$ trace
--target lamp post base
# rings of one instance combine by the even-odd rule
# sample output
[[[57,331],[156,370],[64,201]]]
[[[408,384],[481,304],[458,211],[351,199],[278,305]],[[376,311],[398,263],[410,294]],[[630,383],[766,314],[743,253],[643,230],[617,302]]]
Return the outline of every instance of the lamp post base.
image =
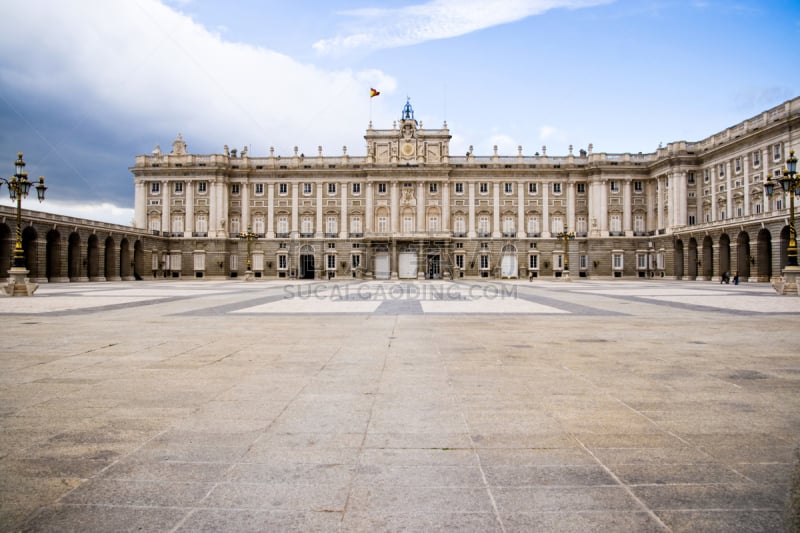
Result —
[[[34,292],[38,289],[39,284],[30,282],[27,276],[30,271],[22,267],[13,267],[8,271],[9,275],[9,281],[3,288],[3,294],[7,296],[32,296]]]
[[[245,270],[244,281],[254,281],[255,278],[252,270],[247,270],[246,272]]]
[[[798,282],[800,282],[800,266],[788,266],[784,269],[782,278],[779,280],[773,281],[772,285],[778,294],[785,295],[800,295],[800,291],[798,289]]]

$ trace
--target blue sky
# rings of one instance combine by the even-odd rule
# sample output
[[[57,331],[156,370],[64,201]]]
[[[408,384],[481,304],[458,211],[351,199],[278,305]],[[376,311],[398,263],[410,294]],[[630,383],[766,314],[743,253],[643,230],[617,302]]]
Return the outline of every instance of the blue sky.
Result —
[[[0,175],[10,176],[17,151],[23,151],[31,176],[45,175],[49,196],[41,206],[30,198],[23,207],[126,224],[132,219],[133,183],[129,169],[137,154],[150,153],[157,143],[166,151],[179,131],[193,153],[221,153],[223,145],[249,148],[250,155],[266,155],[272,145],[278,154],[291,154],[294,145],[303,153],[340,154],[344,144],[351,155],[364,155],[364,133],[371,113],[375,128],[390,128],[409,96],[422,125],[439,128],[446,119],[452,135],[451,154],[464,153],[471,144],[478,155],[490,155],[495,144],[501,154],[516,154],[518,144],[528,156],[546,146],[549,155],[559,155],[593,145],[595,152],[653,152],[661,142],[697,141],[800,94],[800,3],[795,1],[545,0],[428,0],[385,2],[361,0],[298,1],[108,0],[4,0],[5,25],[0,35]],[[382,92],[370,102],[370,86]],[[8,204],[5,186],[0,195]]]

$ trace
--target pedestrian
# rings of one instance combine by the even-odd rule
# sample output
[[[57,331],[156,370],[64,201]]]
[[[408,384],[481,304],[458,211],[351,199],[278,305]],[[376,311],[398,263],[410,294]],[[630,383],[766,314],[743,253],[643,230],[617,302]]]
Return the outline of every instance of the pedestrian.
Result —
[[[739,277],[738,272],[736,272],[733,279],[734,285],[738,285],[739,283]]]

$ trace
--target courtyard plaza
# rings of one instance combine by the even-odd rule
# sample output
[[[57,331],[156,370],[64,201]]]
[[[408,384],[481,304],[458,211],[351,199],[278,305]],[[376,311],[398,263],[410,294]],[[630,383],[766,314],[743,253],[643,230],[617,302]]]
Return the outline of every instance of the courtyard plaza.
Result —
[[[781,531],[800,435],[800,297],[776,295],[768,284],[723,284],[699,281],[589,280],[570,281],[206,281],[202,280],[43,284],[33,298],[0,298],[3,337],[0,355],[0,531],[638,531]]]

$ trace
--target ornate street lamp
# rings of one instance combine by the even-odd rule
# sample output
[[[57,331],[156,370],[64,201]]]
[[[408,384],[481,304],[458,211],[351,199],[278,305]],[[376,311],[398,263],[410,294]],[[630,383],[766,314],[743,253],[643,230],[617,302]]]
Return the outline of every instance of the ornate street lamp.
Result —
[[[246,267],[245,280],[252,280],[253,278],[251,256],[251,244],[252,240],[256,238],[257,234],[253,232],[251,227],[249,224],[246,232],[239,233],[239,238],[246,241],[247,250],[246,261]]]
[[[793,285],[795,290],[797,290],[797,279],[800,274],[800,267],[798,267],[798,258],[797,241],[795,221],[795,195],[800,196],[800,179],[797,175],[797,161],[794,150],[791,150],[781,177],[782,178],[773,180],[770,176],[765,183],[765,191],[768,197],[774,192],[776,184],[779,183],[784,194],[788,192],[790,205],[789,210],[789,240],[787,250],[787,265],[783,272],[786,285]],[[784,292],[782,289],[778,292]]]
[[[18,295],[27,296],[32,295],[38,287],[38,284],[30,283],[26,277],[29,272],[25,267],[25,259],[22,244],[21,209],[22,199],[27,197],[32,183],[28,179],[25,169],[26,164],[23,159],[23,153],[19,151],[15,166],[15,174],[9,179],[0,177],[0,187],[4,182],[8,185],[10,199],[17,202],[16,215],[16,240],[12,265],[9,271],[9,282],[5,290],[6,294],[13,296]],[[39,202],[43,201],[47,187],[44,184],[44,177],[40,176],[38,183],[35,187]]]
[[[568,227],[565,227],[563,231],[557,234],[557,238],[563,239],[564,252],[563,271],[562,277],[569,277],[569,241],[575,238],[575,232],[567,232]]]

